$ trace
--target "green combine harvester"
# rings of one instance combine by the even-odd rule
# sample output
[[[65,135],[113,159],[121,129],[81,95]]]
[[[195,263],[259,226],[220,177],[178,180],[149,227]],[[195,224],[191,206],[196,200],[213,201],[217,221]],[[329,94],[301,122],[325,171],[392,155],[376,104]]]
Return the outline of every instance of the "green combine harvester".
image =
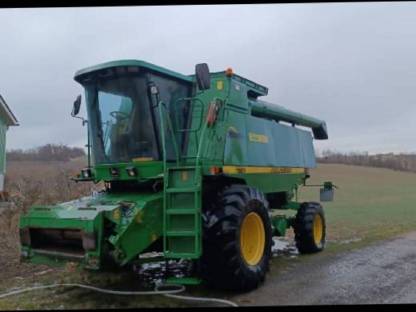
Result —
[[[73,78],[85,88],[85,98],[88,120],[83,119],[83,124],[88,124],[88,165],[74,180],[79,181],[104,182],[105,189],[90,196],[51,206],[33,206],[20,220],[21,252],[23,259],[29,259],[34,263],[64,263],[68,261],[79,261],[83,267],[95,270],[116,267],[131,267],[142,276],[156,276],[165,283],[194,284],[204,281],[211,286],[224,289],[247,290],[256,288],[265,278],[271,256],[272,236],[284,236],[289,226],[294,228],[296,244],[300,253],[320,252],[325,246],[325,221],[323,209],[319,202],[296,202],[298,187],[305,184],[309,176],[308,169],[316,166],[312,139],[328,139],[325,122],[258,99],[268,94],[268,88],[233,73],[232,69],[210,74],[207,64],[196,64],[194,75],[184,75],[143,61],[133,60],[121,60],[98,65],[78,71]],[[321,201],[333,199],[333,186],[331,182],[324,182],[321,189]],[[81,96],[77,97],[71,115],[75,117],[80,111]],[[293,218],[282,213],[284,209],[297,210]]]

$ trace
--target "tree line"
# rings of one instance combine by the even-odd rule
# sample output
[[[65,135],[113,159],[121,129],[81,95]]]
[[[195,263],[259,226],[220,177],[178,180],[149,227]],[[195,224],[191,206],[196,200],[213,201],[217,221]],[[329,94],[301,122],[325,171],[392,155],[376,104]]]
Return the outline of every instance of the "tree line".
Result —
[[[6,156],[7,160],[22,161],[68,161],[74,158],[85,156],[85,152],[83,148],[77,147],[70,147],[66,145],[60,144],[47,144],[45,145],[25,150],[21,149],[14,149],[7,151]]]
[[[323,151],[321,156],[317,157],[317,161],[320,163],[335,163],[353,165],[386,168],[395,170],[404,171],[416,172],[416,154],[414,153],[407,154],[403,153],[396,154],[392,153],[378,154],[370,155],[366,152],[358,153],[355,152],[347,153],[334,152],[330,150]]]

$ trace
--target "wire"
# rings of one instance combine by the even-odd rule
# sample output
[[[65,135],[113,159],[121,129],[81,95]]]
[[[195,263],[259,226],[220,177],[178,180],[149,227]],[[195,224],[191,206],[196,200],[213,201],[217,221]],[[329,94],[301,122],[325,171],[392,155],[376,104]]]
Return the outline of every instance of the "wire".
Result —
[[[210,302],[223,303],[223,304],[235,307],[237,307],[239,306],[235,303],[231,301],[223,299],[213,298],[195,297],[179,295],[166,294],[163,296],[168,297],[178,299],[193,301]]]
[[[237,304],[233,302],[228,300],[215,298],[197,297],[180,295],[170,294],[164,294],[165,297],[173,298],[178,299],[192,301],[211,302],[221,303],[227,305],[235,307],[239,307],[238,306]],[[154,290],[158,290],[162,287],[170,286],[171,285],[166,285],[160,284],[162,285],[157,285]],[[177,286],[183,286],[181,285],[171,284]]]
[[[167,297],[178,299],[191,301],[212,302],[216,302],[235,307],[239,306],[233,302],[226,300],[214,298],[192,297],[191,296],[175,295],[176,294],[184,291],[185,287],[182,285],[173,284],[165,285],[159,285],[155,287],[155,290],[151,291],[122,291],[105,289],[92,286],[88,285],[73,283],[64,283],[62,284],[57,284],[36,286],[17,290],[11,291],[7,293],[0,294],[0,299],[19,294],[36,290],[52,288],[61,287],[76,287],[90,290],[102,293],[110,294],[115,295],[163,295]],[[171,288],[173,287],[175,289],[167,289],[165,290],[159,289],[163,287]]]
[[[19,294],[35,290],[51,288],[60,287],[77,287],[91,290],[103,293],[117,295],[151,295],[172,294],[181,292],[185,290],[185,287],[181,285],[171,285],[178,288],[177,289],[165,290],[143,291],[121,291],[104,289],[88,285],[73,283],[65,283],[63,284],[57,284],[37,286],[13,291],[0,295],[0,299],[10,296]]]

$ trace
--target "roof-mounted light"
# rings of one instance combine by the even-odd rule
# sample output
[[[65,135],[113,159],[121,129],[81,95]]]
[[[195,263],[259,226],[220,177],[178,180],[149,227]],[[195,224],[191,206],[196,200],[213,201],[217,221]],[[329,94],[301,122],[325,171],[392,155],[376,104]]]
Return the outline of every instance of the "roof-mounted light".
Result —
[[[233,69],[230,67],[228,67],[225,72],[225,74],[228,78],[229,77],[233,76],[234,72],[233,74]]]

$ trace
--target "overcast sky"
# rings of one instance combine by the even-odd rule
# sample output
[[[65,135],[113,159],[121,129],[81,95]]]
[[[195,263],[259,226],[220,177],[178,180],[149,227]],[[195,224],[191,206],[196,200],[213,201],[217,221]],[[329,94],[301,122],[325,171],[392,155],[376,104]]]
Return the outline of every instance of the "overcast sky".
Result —
[[[74,146],[84,146],[87,132],[79,120],[70,117],[73,100],[83,89],[72,79],[76,70],[95,64],[118,59],[141,59],[186,74],[192,74],[195,63],[208,62],[211,71],[220,71],[231,66],[237,74],[269,87],[269,95],[263,99],[325,120],[329,130],[329,141],[314,141],[318,151],[329,148],[337,151],[400,152],[416,152],[416,3],[346,3],[178,6],[100,8],[0,9],[0,92],[19,120],[20,126],[9,129],[7,149],[28,148],[48,143],[62,143]]]

